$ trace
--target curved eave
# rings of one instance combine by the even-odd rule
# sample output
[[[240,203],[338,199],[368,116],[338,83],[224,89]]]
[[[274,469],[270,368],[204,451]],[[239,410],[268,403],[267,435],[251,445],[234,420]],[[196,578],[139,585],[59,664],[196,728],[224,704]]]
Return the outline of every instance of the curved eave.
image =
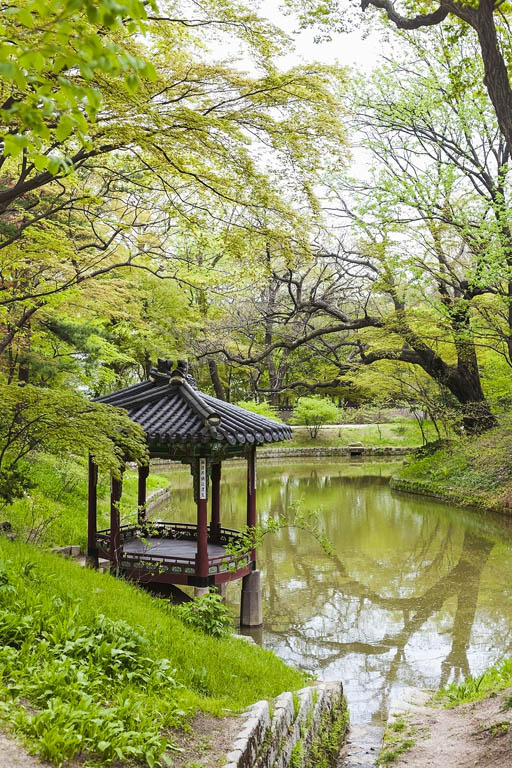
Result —
[[[143,428],[150,443],[161,447],[174,445],[203,446],[214,443],[242,449],[248,445],[260,445],[292,439],[291,429],[286,425],[192,389],[186,381],[174,381],[164,384],[150,380],[102,397],[96,400],[125,409],[131,419]],[[218,418],[219,424],[211,423]]]

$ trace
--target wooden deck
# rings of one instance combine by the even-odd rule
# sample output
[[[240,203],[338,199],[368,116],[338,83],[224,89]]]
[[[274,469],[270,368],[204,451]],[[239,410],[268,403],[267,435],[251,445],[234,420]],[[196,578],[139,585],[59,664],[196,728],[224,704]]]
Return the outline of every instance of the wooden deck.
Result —
[[[123,553],[134,553],[148,555],[155,558],[160,556],[178,559],[187,559],[194,563],[197,547],[196,541],[173,539],[164,539],[156,537],[151,537],[142,539],[133,537],[123,541]],[[208,555],[209,559],[223,557],[226,553],[226,547],[220,545],[208,543]]]

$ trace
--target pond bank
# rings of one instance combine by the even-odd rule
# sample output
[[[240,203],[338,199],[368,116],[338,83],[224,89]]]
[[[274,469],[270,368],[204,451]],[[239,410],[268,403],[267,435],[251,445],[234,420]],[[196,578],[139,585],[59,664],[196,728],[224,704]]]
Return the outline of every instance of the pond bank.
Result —
[[[390,484],[393,489],[440,499],[465,507],[475,507],[486,512],[497,512],[503,515],[512,516],[512,455],[510,448],[512,441],[512,417],[503,415],[498,426],[478,436],[471,436],[440,444],[437,450],[420,449],[411,457],[406,465],[391,479]]]
[[[351,453],[355,450],[362,452],[357,456],[361,458],[400,457],[411,454],[414,448],[397,446],[375,446],[355,445],[353,446],[317,446],[282,448],[274,448],[260,447],[257,451],[257,459],[322,458],[333,458],[338,457],[355,458]],[[168,465],[183,466],[180,462],[167,459],[154,459],[150,462],[152,467],[164,466]],[[240,462],[244,459],[230,460],[230,464],[236,461]]]
[[[485,768],[509,768],[512,749],[512,710],[509,703],[512,688],[476,702],[466,703],[450,709],[432,705],[430,693],[410,688],[403,690],[401,698],[393,703],[392,709],[379,758],[379,765],[392,764],[397,768],[423,768],[427,766],[456,766],[460,768]]]

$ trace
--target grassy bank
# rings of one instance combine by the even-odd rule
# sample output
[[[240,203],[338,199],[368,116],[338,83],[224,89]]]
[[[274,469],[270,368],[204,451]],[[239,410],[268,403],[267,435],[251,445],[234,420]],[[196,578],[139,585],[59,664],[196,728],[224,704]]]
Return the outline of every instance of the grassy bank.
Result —
[[[34,751],[57,763],[78,758],[81,763],[159,765],[164,754],[172,766],[175,729],[183,726],[200,710],[220,717],[235,712],[262,698],[271,698],[283,691],[303,686],[304,676],[288,667],[271,653],[233,638],[217,640],[182,624],[177,614],[177,609],[114,577],[80,568],[76,563],[25,543],[0,539],[0,716]]]
[[[16,533],[24,540],[45,546],[77,544],[85,548],[87,533],[87,463],[77,458],[56,457],[40,455],[32,463],[29,476],[31,487],[24,496],[0,511],[0,520],[9,520]],[[124,520],[129,521],[137,512],[137,471],[127,470],[124,477],[121,513]],[[109,527],[109,504],[110,480],[108,476],[100,473],[98,489],[98,528]],[[148,493],[169,484],[169,478],[156,472],[150,474],[147,483]]]
[[[282,444],[285,447],[331,447],[346,446],[356,443],[361,443],[366,446],[381,447],[389,446],[410,447],[419,447],[423,443],[421,432],[416,421],[409,421],[405,420],[387,423],[358,425],[343,425],[321,428],[316,438],[312,440],[306,427],[293,427],[293,440]],[[425,433],[429,440],[436,440],[435,430],[431,423],[427,422],[424,427]]]
[[[504,690],[512,687],[512,658],[507,658],[477,676],[469,676],[461,682],[455,682],[440,690],[436,695],[435,700],[447,707],[455,707],[461,704],[479,701],[497,694]],[[512,708],[512,694],[507,699],[507,708]]]
[[[479,436],[473,436],[450,442],[429,455],[411,457],[392,483],[396,487],[420,493],[430,493],[453,501],[460,504],[476,506],[487,510],[510,511],[512,504],[512,455],[510,449],[512,442],[512,417],[502,417],[499,426]]]

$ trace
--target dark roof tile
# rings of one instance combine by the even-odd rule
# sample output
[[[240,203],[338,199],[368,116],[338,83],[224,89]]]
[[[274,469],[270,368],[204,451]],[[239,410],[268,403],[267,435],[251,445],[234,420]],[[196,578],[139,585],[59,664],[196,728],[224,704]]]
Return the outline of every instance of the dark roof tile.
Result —
[[[151,447],[152,442],[169,444],[176,443],[202,444],[213,442],[224,442],[232,446],[257,443],[261,444],[291,439],[291,431],[288,426],[251,412],[198,391],[192,378],[186,374],[186,369],[167,374],[155,371],[150,380],[102,397],[96,400],[125,409],[132,420],[139,424],[146,432]]]

